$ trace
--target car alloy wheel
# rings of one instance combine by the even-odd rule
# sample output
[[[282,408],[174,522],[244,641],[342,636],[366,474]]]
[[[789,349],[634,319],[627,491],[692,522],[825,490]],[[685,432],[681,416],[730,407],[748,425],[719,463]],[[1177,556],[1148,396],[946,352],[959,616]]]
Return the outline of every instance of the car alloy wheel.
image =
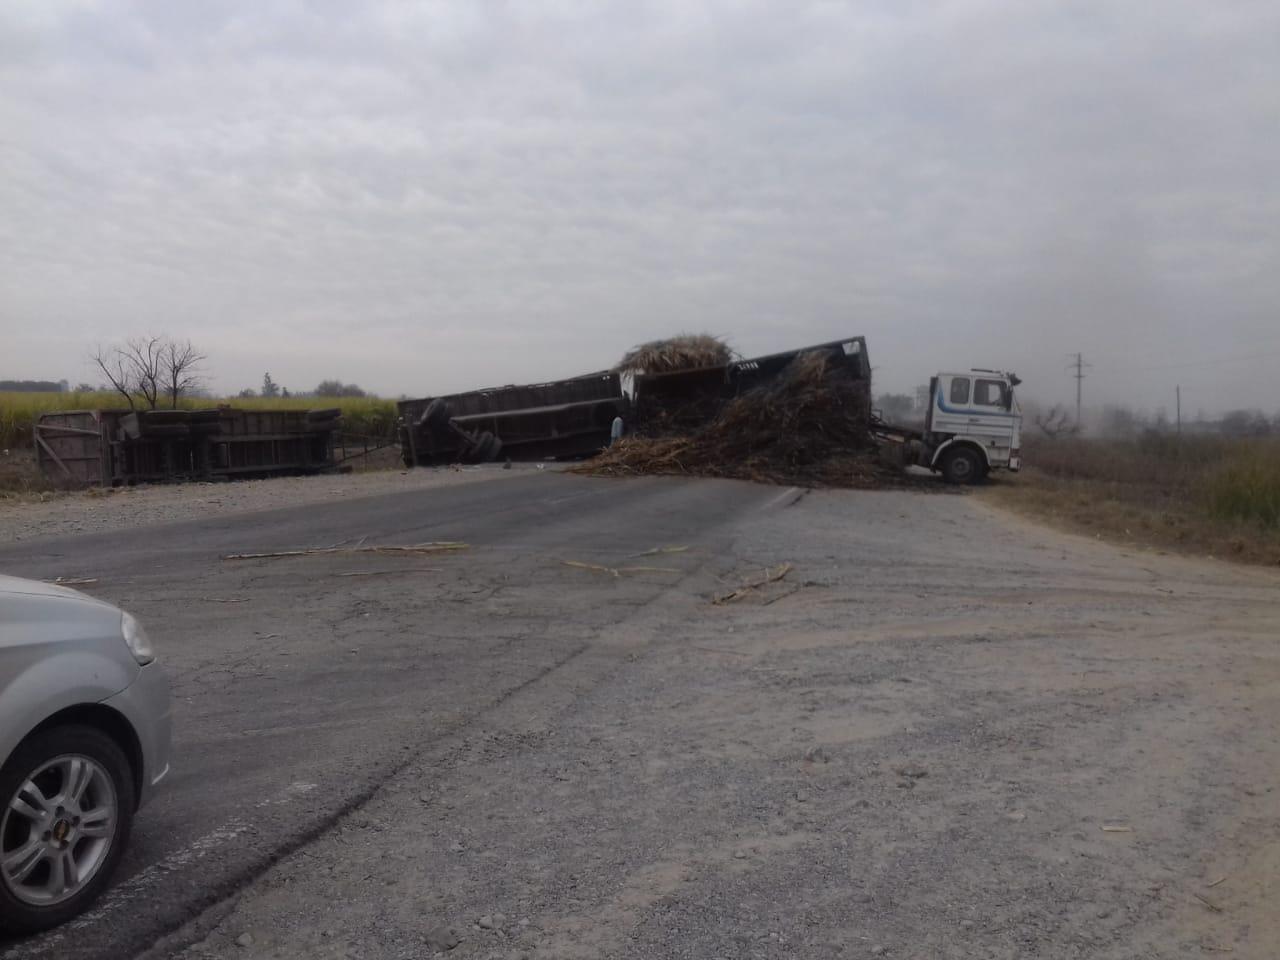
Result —
[[[107,860],[117,833],[120,807],[117,791],[107,770],[96,759],[80,754],[63,754],[48,760],[29,773],[10,797],[0,818],[0,873],[10,895],[31,907],[50,907],[71,899],[91,884]]]

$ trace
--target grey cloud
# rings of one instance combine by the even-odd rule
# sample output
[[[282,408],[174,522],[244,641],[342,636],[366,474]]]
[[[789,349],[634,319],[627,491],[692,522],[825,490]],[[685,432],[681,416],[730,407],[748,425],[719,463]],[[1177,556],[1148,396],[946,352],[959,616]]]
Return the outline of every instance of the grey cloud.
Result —
[[[751,353],[854,332],[868,334],[882,387],[905,390],[939,365],[1002,364],[1020,369],[1031,391],[1051,400],[1070,394],[1064,353],[1080,349],[1098,361],[1089,385],[1099,400],[1165,405],[1169,373],[1134,368],[1280,349],[1274,316],[1277,202],[1270,183],[1280,150],[1280,13],[1272,4],[975,2],[854,4],[672,3],[625,4],[43,4],[1,14],[0,80],[0,319],[16,346],[0,373],[81,377],[86,344],[149,328],[194,337],[212,355],[223,390],[255,382],[266,367],[282,382],[306,387],[331,374],[388,392],[419,393],[599,368],[636,341],[683,329],[712,329]],[[1276,402],[1234,362],[1185,371],[1209,408]]]

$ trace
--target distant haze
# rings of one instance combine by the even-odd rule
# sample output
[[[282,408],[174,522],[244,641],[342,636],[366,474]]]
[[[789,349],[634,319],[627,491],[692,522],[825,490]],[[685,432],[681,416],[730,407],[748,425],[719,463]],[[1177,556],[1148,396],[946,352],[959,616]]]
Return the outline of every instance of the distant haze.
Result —
[[[85,361],[91,345],[153,330],[196,341],[220,393],[260,384],[264,370],[293,390],[336,377],[388,395],[440,392],[599,370],[639,341],[686,330],[722,334],[747,355],[862,333],[868,338],[879,390],[908,391],[938,367],[1013,367],[1042,402],[1074,400],[1067,353],[1084,352],[1086,402],[1172,408],[1174,383],[1183,384],[1184,410],[1280,406],[1273,369],[1280,360],[1280,5],[1273,2],[906,2],[347,3],[18,0],[0,8],[0,378],[94,379]]]

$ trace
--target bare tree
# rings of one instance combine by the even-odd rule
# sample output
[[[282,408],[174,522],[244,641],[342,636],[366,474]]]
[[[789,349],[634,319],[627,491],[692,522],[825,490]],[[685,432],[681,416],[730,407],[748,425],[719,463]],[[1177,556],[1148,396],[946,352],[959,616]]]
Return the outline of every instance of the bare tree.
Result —
[[[1066,410],[1059,405],[1054,405],[1047,413],[1035,415],[1035,424],[1048,438],[1055,439],[1063,435],[1071,435],[1078,432],[1078,425],[1073,425]]]
[[[162,390],[168,390],[170,368],[165,364],[170,342],[167,338],[151,336],[130,339],[122,344],[108,348],[98,347],[92,358],[107,378],[113,388],[125,398],[131,410],[136,408],[135,398],[141,397],[151,410],[157,407]],[[203,358],[187,346],[191,356],[183,362],[177,378],[179,383],[194,377],[193,365]],[[180,346],[174,353],[175,358],[183,358],[184,352]]]
[[[163,343],[160,337],[151,336],[143,338],[133,338],[127,341],[122,348],[133,371],[135,390],[142,395],[151,410],[157,407],[161,388]]]
[[[169,398],[171,408],[176,409],[180,397],[198,388],[202,384],[198,366],[207,358],[196,350],[189,339],[181,342],[167,339],[162,343],[161,357],[165,391]]]
[[[131,410],[135,409],[132,372],[124,354],[117,348],[105,348],[99,345],[91,357],[107,379],[112,388],[124,397]]]

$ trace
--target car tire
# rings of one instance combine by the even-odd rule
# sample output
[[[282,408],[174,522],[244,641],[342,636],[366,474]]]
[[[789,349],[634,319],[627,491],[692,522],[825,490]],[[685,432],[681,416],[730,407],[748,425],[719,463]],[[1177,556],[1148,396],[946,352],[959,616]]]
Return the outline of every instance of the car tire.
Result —
[[[84,911],[105,889],[128,844],[136,801],[134,772],[124,752],[114,740],[97,729],[81,725],[65,725],[40,731],[21,743],[0,771],[0,913],[0,923],[9,933],[27,934],[57,926]],[[58,885],[55,861],[68,857],[86,875]],[[12,857],[29,848],[31,855],[11,865]],[[78,796],[67,795],[81,784]]]
[[[967,447],[958,447],[948,451],[945,455],[941,466],[943,477],[949,483],[956,485],[974,484],[981,480],[985,467],[981,457],[973,450]]]

